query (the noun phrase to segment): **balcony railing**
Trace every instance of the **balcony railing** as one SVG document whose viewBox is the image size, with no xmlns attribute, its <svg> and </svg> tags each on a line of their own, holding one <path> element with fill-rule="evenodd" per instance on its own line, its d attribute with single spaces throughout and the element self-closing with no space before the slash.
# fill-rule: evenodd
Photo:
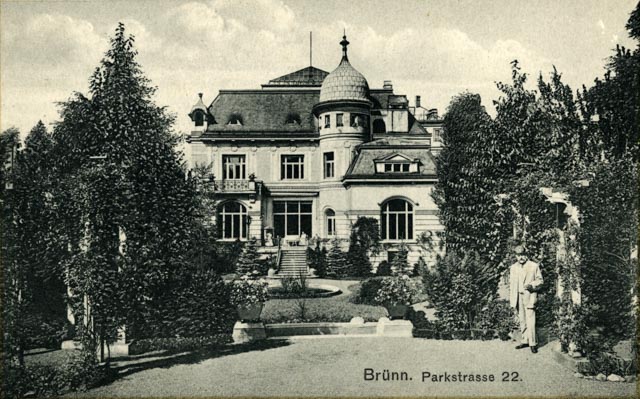
<svg viewBox="0 0 640 399">
<path fill-rule="evenodd" d="M 214 183 L 215 191 L 223 193 L 259 193 L 261 188 L 262 183 L 258 181 L 252 180 L 237 180 L 215 180 Z"/>
</svg>

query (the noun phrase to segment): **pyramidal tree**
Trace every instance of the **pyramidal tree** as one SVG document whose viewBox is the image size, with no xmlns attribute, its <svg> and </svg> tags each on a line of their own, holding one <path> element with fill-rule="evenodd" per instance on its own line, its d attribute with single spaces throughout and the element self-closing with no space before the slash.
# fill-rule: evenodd
<svg viewBox="0 0 640 399">
<path fill-rule="evenodd" d="M 94 339 L 110 341 L 115 340 L 117 327 L 126 323 L 131 333 L 144 328 L 137 321 L 149 319 L 151 310 L 165 303 L 163 298 L 174 277 L 185 271 L 182 254 L 188 253 L 190 225 L 196 220 L 193 183 L 185 180 L 181 156 L 175 149 L 177 138 L 172 129 L 175 118 L 152 101 L 155 90 L 143 73 L 137 61 L 133 37 L 126 34 L 124 25 L 119 23 L 109 49 L 91 77 L 88 96 L 78 93 L 62 105 L 61 120 L 54 132 L 55 146 L 53 150 L 59 182 L 54 197 L 58 209 L 59 246 L 68 248 L 64 274 L 77 298 L 89 304 L 92 320 L 84 320 L 84 325 L 91 326 Z"/>
</svg>

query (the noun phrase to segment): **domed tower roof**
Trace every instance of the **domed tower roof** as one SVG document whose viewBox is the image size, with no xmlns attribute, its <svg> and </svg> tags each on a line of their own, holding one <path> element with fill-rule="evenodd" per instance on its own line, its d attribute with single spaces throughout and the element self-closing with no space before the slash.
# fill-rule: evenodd
<svg viewBox="0 0 640 399">
<path fill-rule="evenodd" d="M 347 47 L 349 43 L 344 35 L 341 43 L 343 50 L 343 56 L 339 66 L 325 78 L 322 84 L 319 98 L 320 102 L 347 100 L 352 100 L 370 102 L 369 97 L 369 86 L 364 76 L 354 68 L 350 63 L 347 56 Z"/>
</svg>

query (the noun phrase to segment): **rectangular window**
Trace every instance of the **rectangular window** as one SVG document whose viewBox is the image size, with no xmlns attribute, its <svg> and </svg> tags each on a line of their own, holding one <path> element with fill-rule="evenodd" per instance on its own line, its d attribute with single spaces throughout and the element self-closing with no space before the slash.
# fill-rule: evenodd
<svg viewBox="0 0 640 399">
<path fill-rule="evenodd" d="M 304 179 L 304 155 L 282 155 L 281 162 L 281 180 L 296 180 Z"/>
<path fill-rule="evenodd" d="M 335 167 L 334 152 L 326 152 L 328 153 L 324 153 L 324 178 L 331 178 L 335 176 Z"/>
<path fill-rule="evenodd" d="M 246 179 L 246 166 L 245 155 L 223 155 L 223 175 L 223 179 Z"/>
<path fill-rule="evenodd" d="M 338 127 L 342 127 L 343 125 L 343 115 L 342 113 L 338 113 L 337 115 L 336 113 L 336 126 Z"/>
<path fill-rule="evenodd" d="M 351 113 L 350 116 L 350 126 L 353 127 L 362 127 L 366 128 L 367 126 L 367 120 L 365 116 L 358 114 Z"/>
<path fill-rule="evenodd" d="M 312 230 L 312 201 L 274 201 L 273 206 L 274 234 L 278 237 L 284 237 L 287 235 L 301 235 L 304 231 L 310 238 Z"/>
<path fill-rule="evenodd" d="M 332 216 L 327 216 L 327 236 L 334 236 L 335 234 L 335 215 L 330 215 Z"/>
<path fill-rule="evenodd" d="M 391 173 L 408 173 L 410 170 L 410 164 L 408 163 L 386 163 L 388 164 L 384 164 L 384 172 Z"/>
<path fill-rule="evenodd" d="M 325 122 L 324 126 L 325 128 L 329 128 L 330 126 L 330 115 L 325 115 Z"/>
</svg>

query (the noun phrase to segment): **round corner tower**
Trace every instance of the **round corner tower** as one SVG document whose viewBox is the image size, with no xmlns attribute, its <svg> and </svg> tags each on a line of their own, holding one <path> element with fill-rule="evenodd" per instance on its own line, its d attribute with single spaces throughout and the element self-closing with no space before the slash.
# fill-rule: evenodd
<svg viewBox="0 0 640 399">
<path fill-rule="evenodd" d="M 319 101 L 313 108 L 314 115 L 318 118 L 319 134 L 319 147 L 322 163 L 322 177 L 320 186 L 319 211 L 325 213 L 324 237 L 337 236 L 341 238 L 349 236 L 350 222 L 346 210 L 351 209 L 349 194 L 342 185 L 341 181 L 353 160 L 356 147 L 371 138 L 369 125 L 372 103 L 370 99 L 368 83 L 364 76 L 353 67 L 348 60 L 347 49 L 349 43 L 344 35 L 340 43 L 342 47 L 342 58 L 338 66 L 324 80 L 321 86 Z M 329 223 L 330 218 L 335 221 Z"/>
</svg>

